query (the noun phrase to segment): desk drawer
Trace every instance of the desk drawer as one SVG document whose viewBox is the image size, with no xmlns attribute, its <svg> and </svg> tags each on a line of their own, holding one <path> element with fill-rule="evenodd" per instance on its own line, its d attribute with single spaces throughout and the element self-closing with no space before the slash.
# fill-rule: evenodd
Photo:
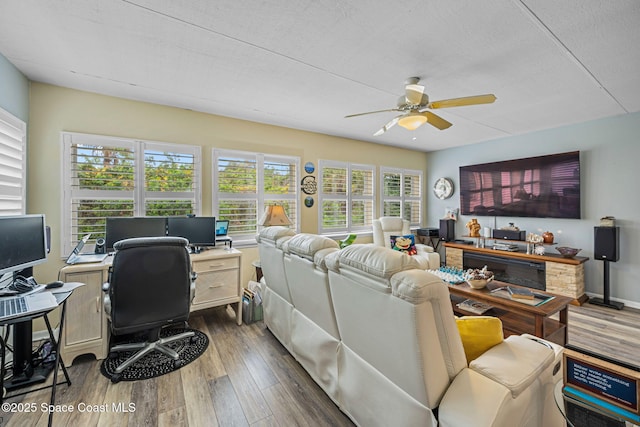
<svg viewBox="0 0 640 427">
<path fill-rule="evenodd" d="M 193 304 L 199 304 L 214 302 L 222 299 L 238 297 L 238 269 L 220 271 L 199 273 L 196 282 L 196 292 Z"/>
<path fill-rule="evenodd" d="M 231 269 L 239 269 L 239 257 L 234 257 L 232 258 L 221 258 L 206 260 L 202 260 L 193 262 L 193 270 L 197 273 L 222 270 Z"/>
</svg>

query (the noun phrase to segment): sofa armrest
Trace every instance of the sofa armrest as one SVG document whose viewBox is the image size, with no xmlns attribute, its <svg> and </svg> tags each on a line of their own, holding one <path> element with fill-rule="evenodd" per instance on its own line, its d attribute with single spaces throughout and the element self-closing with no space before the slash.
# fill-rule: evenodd
<svg viewBox="0 0 640 427">
<path fill-rule="evenodd" d="M 547 387 L 540 387 L 545 383 L 557 381 L 550 376 L 557 370 L 553 363 L 561 363 L 562 347 L 538 338 L 526 334 L 518 336 L 511 336 L 481 355 L 455 377 L 439 404 L 439 425 L 444 427 L 477 425 L 483 426 L 519 425 L 526 421 L 531 422 L 531 415 L 542 417 L 539 419 L 548 421 L 554 418 L 540 412 L 548 405 Z M 563 425 L 550 422 L 537 425 Z"/>
<path fill-rule="evenodd" d="M 416 243 L 415 246 L 418 254 L 425 253 L 434 253 L 434 248 L 428 245 Z"/>
<path fill-rule="evenodd" d="M 436 269 L 440 268 L 440 257 L 439 253 L 434 251 L 432 247 L 426 245 L 420 244 L 416 244 L 417 255 L 412 256 L 420 262 L 420 268 L 425 269 Z"/>
<path fill-rule="evenodd" d="M 526 337 L 513 335 L 509 337 L 499 344 L 493 347 L 472 361 L 469 365 L 470 369 L 508 388 L 514 398 L 533 383 L 555 360 L 555 353 L 554 349 Z"/>
<path fill-rule="evenodd" d="M 447 390 L 439 406 L 439 425 L 445 427 L 472 426 L 498 426 L 517 425 L 513 415 L 517 415 L 517 405 L 513 405 L 511 395 L 508 389 L 475 371 L 465 367 L 456 377 Z M 511 409 L 506 411 L 505 407 Z"/>
</svg>

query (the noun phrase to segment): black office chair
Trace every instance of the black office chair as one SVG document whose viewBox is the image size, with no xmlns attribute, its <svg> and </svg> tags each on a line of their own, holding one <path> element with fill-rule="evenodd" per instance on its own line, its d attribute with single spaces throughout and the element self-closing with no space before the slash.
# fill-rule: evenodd
<svg viewBox="0 0 640 427">
<path fill-rule="evenodd" d="M 192 331 L 164 338 L 160 336 L 162 329 L 170 325 L 182 324 L 186 326 L 195 289 L 195 274 L 191 270 L 191 264 L 187 248 L 188 240 L 180 237 L 151 237 L 120 240 L 114 244 L 115 253 L 109 275 L 109 281 L 103 285 L 105 310 L 110 323 L 110 331 L 116 336 L 148 331 L 146 342 L 119 344 L 110 348 L 109 357 L 114 357 L 121 351 L 138 351 L 116 368 L 112 382 L 119 381 L 121 372 L 129 366 L 150 352 L 157 350 L 173 358 L 176 368 L 180 366 L 179 355 L 165 344 L 195 335 Z"/>
</svg>

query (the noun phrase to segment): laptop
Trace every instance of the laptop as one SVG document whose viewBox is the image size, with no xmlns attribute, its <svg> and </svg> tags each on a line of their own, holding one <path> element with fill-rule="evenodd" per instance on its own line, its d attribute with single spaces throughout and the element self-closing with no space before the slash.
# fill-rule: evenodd
<svg viewBox="0 0 640 427">
<path fill-rule="evenodd" d="M 229 224 L 229 220 L 217 220 L 216 223 L 216 228 L 215 233 L 216 231 L 216 237 L 226 237 L 228 233 Z"/>
<path fill-rule="evenodd" d="M 84 246 L 91 236 L 91 232 L 82 238 L 78 243 L 66 260 L 66 264 L 74 265 L 72 264 L 91 263 L 102 262 L 107 256 L 107 254 L 82 254 L 81 251 Z"/>
<path fill-rule="evenodd" d="M 4 321 L 23 316 L 43 312 L 56 308 L 58 305 L 56 298 L 51 292 L 39 292 L 29 295 L 22 295 L 14 297 L 0 298 L 0 321 Z"/>
</svg>

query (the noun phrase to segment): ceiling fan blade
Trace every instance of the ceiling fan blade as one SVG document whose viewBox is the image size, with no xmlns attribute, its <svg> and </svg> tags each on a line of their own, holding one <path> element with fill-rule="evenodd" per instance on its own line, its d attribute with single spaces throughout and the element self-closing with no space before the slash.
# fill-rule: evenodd
<svg viewBox="0 0 640 427">
<path fill-rule="evenodd" d="M 453 124 L 439 116 L 429 111 L 426 111 L 421 113 L 422 114 L 426 117 L 427 117 L 427 123 L 428 123 L 437 128 L 441 130 L 443 130 L 449 128 Z"/>
<path fill-rule="evenodd" d="M 379 113 L 384 112 L 399 111 L 403 111 L 396 108 L 392 109 L 388 109 L 368 112 L 353 114 L 345 116 L 345 118 L 349 118 L 354 117 L 365 115 Z"/>
<path fill-rule="evenodd" d="M 423 98 L 424 90 L 424 86 L 417 84 L 407 84 L 405 87 L 405 97 L 407 104 L 420 105 Z"/>
<path fill-rule="evenodd" d="M 372 135 L 377 136 L 378 136 L 386 132 L 387 131 L 396 124 L 401 116 L 398 116 L 393 119 Z"/>
<path fill-rule="evenodd" d="M 496 99 L 495 95 L 491 94 L 484 94 L 486 95 L 471 96 L 467 97 L 447 99 L 443 100 L 437 101 L 432 102 L 427 105 L 427 108 L 435 109 L 440 108 L 445 108 L 463 106 L 472 105 L 493 103 Z"/>
</svg>

